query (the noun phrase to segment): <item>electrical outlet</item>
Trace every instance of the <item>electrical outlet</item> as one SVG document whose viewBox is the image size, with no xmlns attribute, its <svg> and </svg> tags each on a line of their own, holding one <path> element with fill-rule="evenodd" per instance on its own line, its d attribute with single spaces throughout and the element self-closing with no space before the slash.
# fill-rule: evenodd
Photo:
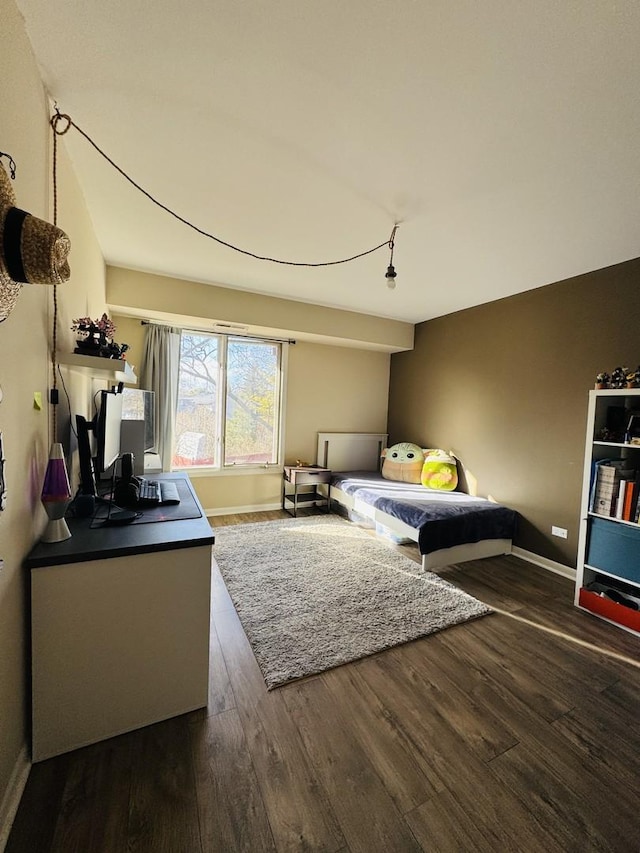
<svg viewBox="0 0 640 853">
<path fill-rule="evenodd" d="M 551 531 L 553 536 L 556 536 L 560 538 L 567 539 L 568 533 L 567 529 L 561 528 L 556 526 L 552 526 Z"/>
</svg>

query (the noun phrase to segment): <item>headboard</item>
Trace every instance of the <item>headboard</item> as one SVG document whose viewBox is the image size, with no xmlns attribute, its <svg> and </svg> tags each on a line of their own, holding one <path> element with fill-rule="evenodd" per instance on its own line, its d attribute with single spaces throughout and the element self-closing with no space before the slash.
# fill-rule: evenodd
<svg viewBox="0 0 640 853">
<path fill-rule="evenodd" d="M 381 454 L 386 445 L 388 434 L 358 433 L 318 433 L 317 464 L 333 471 L 379 471 Z"/>
</svg>

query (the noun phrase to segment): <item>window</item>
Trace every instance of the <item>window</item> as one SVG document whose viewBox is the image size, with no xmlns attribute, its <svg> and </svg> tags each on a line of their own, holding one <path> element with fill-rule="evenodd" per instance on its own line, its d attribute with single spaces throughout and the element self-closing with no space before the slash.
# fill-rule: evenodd
<svg viewBox="0 0 640 853">
<path fill-rule="evenodd" d="M 225 468 L 236 466 L 279 464 L 281 424 L 282 345 L 277 342 L 183 331 L 181 337 L 173 461 L 173 467 L 206 467 Z"/>
</svg>

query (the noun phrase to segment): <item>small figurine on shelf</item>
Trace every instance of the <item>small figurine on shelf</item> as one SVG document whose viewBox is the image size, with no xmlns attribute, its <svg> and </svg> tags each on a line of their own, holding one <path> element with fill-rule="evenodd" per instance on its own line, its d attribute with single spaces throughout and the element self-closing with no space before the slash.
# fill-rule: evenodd
<svg viewBox="0 0 640 853">
<path fill-rule="evenodd" d="M 640 386 L 640 366 L 635 371 L 631 371 L 626 373 L 626 388 L 636 388 Z"/>
<path fill-rule="evenodd" d="M 623 367 L 616 367 L 614 371 L 611 373 L 610 386 L 613 389 L 622 389 L 626 387 L 626 376 L 629 372 L 629 368 Z"/>
<path fill-rule="evenodd" d="M 602 429 L 596 432 L 595 437 L 596 440 L 599 441 L 611 442 L 616 441 L 619 436 L 607 427 L 603 427 Z"/>
<path fill-rule="evenodd" d="M 129 344 L 118 344 L 112 341 L 102 348 L 101 355 L 104 357 L 121 360 L 126 360 L 125 352 L 129 349 Z"/>
<path fill-rule="evenodd" d="M 602 390 L 610 388 L 610 384 L 611 376 L 606 372 L 602 372 L 597 374 L 595 388 L 598 390 Z"/>
</svg>

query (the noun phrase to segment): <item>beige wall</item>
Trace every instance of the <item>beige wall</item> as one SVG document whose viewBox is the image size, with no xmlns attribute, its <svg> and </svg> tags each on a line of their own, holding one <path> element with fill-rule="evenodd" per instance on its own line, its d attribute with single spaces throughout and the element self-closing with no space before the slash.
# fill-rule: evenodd
<svg viewBox="0 0 640 853">
<path fill-rule="evenodd" d="M 300 460 L 315 462 L 317 433 L 321 431 L 349 431 L 384 432 L 386 428 L 390 357 L 388 353 L 325 345 L 301 341 L 288 347 L 287 367 L 285 441 L 285 462 Z M 266 472 L 253 470 L 247 474 L 192 475 L 192 480 L 200 501 L 208 512 L 257 510 L 280 504 L 282 472 Z M 128 359 L 139 374 L 143 340 L 143 328 L 138 319 L 114 314 L 117 330 L 116 340 L 130 344 Z"/>
<path fill-rule="evenodd" d="M 287 416 L 285 430 L 285 461 L 293 463 L 297 460 L 316 462 L 317 433 L 334 431 L 375 432 L 386 432 L 390 360 L 389 354 L 384 353 L 317 345 L 301 342 L 290 348 L 287 395 Z"/>
<path fill-rule="evenodd" d="M 337 345 L 376 349 L 391 352 L 412 348 L 414 326 L 408 323 L 232 289 L 119 268 L 109 266 L 107 273 L 107 296 L 114 313 L 178 323 L 182 325 L 210 326 L 213 321 L 247 325 L 264 334 L 281 337 L 292 336 Z"/>
<path fill-rule="evenodd" d="M 389 408 L 390 441 L 412 440 L 427 446 L 453 447 L 478 482 L 479 494 L 489 494 L 517 510 L 521 515 L 516 544 L 543 557 L 575 567 L 588 392 L 593 387 L 596 373 L 622 364 L 634 368 L 640 363 L 638 324 L 640 319 L 640 260 L 636 260 L 417 325 L 415 351 L 392 356 Z M 569 530 L 567 541 L 551 536 L 552 524 Z"/>
<path fill-rule="evenodd" d="M 26 605 L 21 562 L 42 529 L 44 514 L 39 506 L 38 488 L 41 481 L 48 444 L 47 413 L 34 410 L 33 393 L 38 390 L 46 398 L 47 376 L 47 293 L 45 287 L 24 288 L 11 316 L 0 325 L 0 381 L 3 397 L 0 407 L 0 423 L 6 460 L 7 507 L 0 515 L 0 557 L 4 562 L 0 580 L 0 802 L 5 794 L 26 742 L 27 689 L 26 672 Z M 47 132 L 45 99 L 18 13 L 12 3 L 4 2 L 0 43 L 0 113 L 2 117 L 2 150 L 11 153 L 18 165 L 17 181 L 13 184 L 19 206 L 41 216 L 47 215 Z"/>
<path fill-rule="evenodd" d="M 114 313 L 110 313 L 116 327 L 115 340 L 120 344 L 124 343 L 128 344 L 130 348 L 126 354 L 126 358 L 139 380 L 140 376 L 142 352 L 143 352 L 144 329 L 139 319 L 124 316 Z"/>
<path fill-rule="evenodd" d="M 39 497 L 50 438 L 47 390 L 51 383 L 49 364 L 50 317 L 52 288 L 37 285 L 24 287 L 12 315 L 0 325 L 0 384 L 4 395 L 0 407 L 0 427 L 4 440 L 8 497 L 6 510 L 0 514 L 0 558 L 4 561 L 0 574 L 0 842 L 11 802 L 11 794 L 26 760 L 28 706 L 26 597 L 21 561 L 43 531 L 46 519 Z M 12 154 L 19 168 L 14 186 L 19 206 L 43 218 L 52 219 L 51 200 L 49 108 L 19 13 L 12 0 L 2 0 L 2 25 L 0 29 L 0 80 L 1 149 Z M 62 145 L 59 162 L 59 223 L 71 237 L 72 280 L 58 288 L 60 307 L 60 349 L 72 344 L 69 318 L 83 313 L 87 304 L 101 311 L 104 305 L 104 275 L 102 262 L 81 196 Z M 69 377 L 69 389 L 78 405 L 85 405 L 83 379 Z M 43 411 L 34 408 L 35 391 L 42 394 Z"/>
</svg>

